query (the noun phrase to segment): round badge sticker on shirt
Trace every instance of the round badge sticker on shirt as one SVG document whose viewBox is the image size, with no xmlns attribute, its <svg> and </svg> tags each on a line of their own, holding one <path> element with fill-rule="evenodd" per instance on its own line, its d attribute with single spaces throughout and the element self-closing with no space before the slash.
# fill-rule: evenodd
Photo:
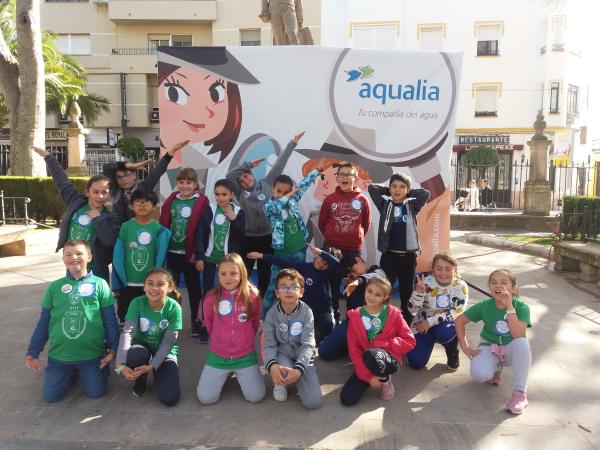
<svg viewBox="0 0 600 450">
<path fill-rule="evenodd" d="M 192 209 L 188 206 L 185 206 L 181 208 L 180 212 L 180 216 L 184 218 L 187 218 L 191 216 Z"/>
<path fill-rule="evenodd" d="M 258 199 L 261 201 L 264 201 L 266 197 L 265 196 L 265 195 L 261 193 L 261 194 L 258 195 Z"/>
<path fill-rule="evenodd" d="M 450 294 L 446 292 L 445 292 L 436 296 L 436 306 L 439 308 L 449 308 L 450 306 Z"/>
<path fill-rule="evenodd" d="M 228 315 L 232 313 L 233 309 L 233 305 L 231 301 L 226 299 L 219 301 L 218 306 L 218 311 L 220 315 Z"/>
<path fill-rule="evenodd" d="M 159 322 L 159 328 L 163 330 L 167 328 L 169 325 L 169 321 L 166 319 L 164 319 Z"/>
<path fill-rule="evenodd" d="M 397 206 L 395 206 L 393 211 L 393 215 L 395 219 L 399 219 L 400 218 L 402 214 L 401 207 Z"/>
<path fill-rule="evenodd" d="M 247 321 L 248 319 L 248 315 L 245 313 L 240 313 L 238 317 L 238 321 L 241 323 L 243 323 Z"/>
<path fill-rule="evenodd" d="M 88 226 L 91 222 L 92 221 L 91 217 L 86 214 L 81 214 L 78 219 L 78 223 L 83 226 Z"/>
<path fill-rule="evenodd" d="M 312 286 L 313 284 L 313 279 L 309 277 L 307 279 L 306 277 L 305 284 L 308 286 Z"/>
<path fill-rule="evenodd" d="M 372 322 L 370 318 L 366 316 L 362 316 L 362 322 L 365 329 L 366 330 L 370 330 L 372 326 Z"/>
<path fill-rule="evenodd" d="M 501 335 L 507 334 L 509 333 L 509 329 L 508 322 L 504 320 L 497 320 L 495 326 L 497 334 L 503 334 Z"/>
<path fill-rule="evenodd" d="M 215 218 L 215 222 L 217 225 L 221 225 L 225 223 L 225 215 L 221 214 L 217 214 Z"/>
<path fill-rule="evenodd" d="M 354 199 L 352 202 L 352 208 L 356 210 L 360 210 L 362 208 L 362 204 L 360 200 Z"/>
<path fill-rule="evenodd" d="M 382 322 L 380 318 L 377 317 L 372 319 L 372 323 L 375 328 L 380 328 L 382 324 Z"/>
<path fill-rule="evenodd" d="M 65 294 L 67 294 L 71 292 L 73 288 L 70 284 L 64 284 L 61 288 L 61 292 Z"/>
<path fill-rule="evenodd" d="M 150 244 L 152 240 L 152 235 L 148 232 L 144 231 L 139 234 L 138 239 L 139 244 L 144 245 L 148 245 Z"/>
<path fill-rule="evenodd" d="M 139 327 L 141 332 L 143 333 L 147 333 L 150 328 L 150 322 L 147 318 L 143 317 L 140 317 L 139 322 Z"/>
<path fill-rule="evenodd" d="M 290 325 L 290 334 L 293 336 L 297 336 L 301 334 L 303 330 L 303 323 L 300 321 L 292 321 Z"/>
<path fill-rule="evenodd" d="M 83 283 L 78 286 L 77 291 L 78 295 L 85 297 L 93 294 L 95 289 L 95 284 L 93 283 Z"/>
<path fill-rule="evenodd" d="M 283 333 L 287 332 L 288 328 L 288 325 L 284 323 L 280 323 L 278 329 Z"/>
</svg>

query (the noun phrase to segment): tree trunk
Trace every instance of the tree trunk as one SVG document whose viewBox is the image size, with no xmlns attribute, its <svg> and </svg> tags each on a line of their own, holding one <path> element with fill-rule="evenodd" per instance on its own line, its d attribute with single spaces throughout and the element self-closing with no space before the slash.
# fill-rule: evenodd
<svg viewBox="0 0 600 450">
<path fill-rule="evenodd" d="M 10 169 L 10 175 L 29 176 L 33 175 L 38 176 L 46 174 L 45 165 L 42 159 L 37 157 L 33 158 L 31 148 L 34 145 L 44 148 L 45 123 L 45 104 L 44 67 L 42 51 L 40 24 L 40 9 L 39 0 L 18 0 L 16 7 L 16 26 L 18 59 L 18 63 L 7 47 L 4 39 L 0 35 L 0 81 L 9 110 L 11 134 Z"/>
</svg>

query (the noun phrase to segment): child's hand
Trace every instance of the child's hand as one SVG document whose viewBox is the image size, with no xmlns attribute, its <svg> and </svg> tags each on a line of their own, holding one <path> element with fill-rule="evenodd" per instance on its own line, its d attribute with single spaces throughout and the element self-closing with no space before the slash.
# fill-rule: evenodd
<svg viewBox="0 0 600 450">
<path fill-rule="evenodd" d="M 48 152 L 44 149 L 34 146 L 31 149 L 39 155 L 44 158 L 49 155 L 49 152 Z"/>
<path fill-rule="evenodd" d="M 424 279 L 425 277 L 422 273 L 421 275 L 417 275 L 417 282 L 415 288 L 416 292 L 422 294 L 426 293 L 426 285 Z"/>
<path fill-rule="evenodd" d="M 102 369 L 110 364 L 110 363 L 114 358 L 116 353 L 112 350 L 107 350 L 107 353 L 105 357 L 100 361 L 99 368 Z"/>
<path fill-rule="evenodd" d="M 359 285 L 358 280 L 354 280 L 346 286 L 343 292 L 343 295 L 349 297 L 353 292 L 358 286 Z"/>
<path fill-rule="evenodd" d="M 312 254 L 316 256 L 319 256 L 322 252 L 323 251 L 312 244 L 308 242 L 307 243 L 307 247 Z"/>
<path fill-rule="evenodd" d="M 152 159 L 148 159 L 141 162 L 135 163 L 129 162 L 125 163 L 125 167 L 130 170 L 135 170 L 143 168 L 145 166 L 149 166 L 154 162 Z"/>
<path fill-rule="evenodd" d="M 152 371 L 154 367 L 150 364 L 146 364 L 148 365 L 144 365 L 136 367 L 133 371 L 136 377 L 136 378 L 140 376 L 148 373 Z"/>
<path fill-rule="evenodd" d="M 252 259 L 261 259 L 263 258 L 263 254 L 259 252 L 251 252 L 247 253 L 247 258 Z"/>
<path fill-rule="evenodd" d="M 291 368 L 291 369 L 286 368 L 287 374 L 284 378 L 285 382 L 285 384 L 289 385 L 293 384 L 297 382 L 301 376 L 301 372 L 299 370 Z"/>
<path fill-rule="evenodd" d="M 86 216 L 87 215 L 93 219 L 100 216 L 101 214 L 100 210 L 99 210 L 95 208 L 92 208 L 86 212 Z"/>
<path fill-rule="evenodd" d="M 35 372 L 39 372 L 43 367 L 43 363 L 41 360 L 37 358 L 33 358 L 32 356 L 27 356 L 26 359 L 26 366 Z"/>
<path fill-rule="evenodd" d="M 121 371 L 121 375 L 126 379 L 130 381 L 133 381 L 137 379 L 139 375 L 136 374 L 135 371 L 127 366 L 125 366 Z"/>
<path fill-rule="evenodd" d="M 470 348 L 468 345 L 464 346 L 461 343 L 461 348 L 463 352 L 464 353 L 471 359 L 481 353 L 481 351 L 479 348 L 475 349 Z"/>
<path fill-rule="evenodd" d="M 254 168 L 261 164 L 264 160 L 265 162 L 265 158 L 257 158 L 259 159 L 252 160 L 250 163 L 252 168 Z"/>
<path fill-rule="evenodd" d="M 174 156 L 175 153 L 184 147 L 190 144 L 191 143 L 191 139 L 187 139 L 189 140 L 182 141 L 176 144 L 170 149 L 166 152 L 171 156 Z"/>
<path fill-rule="evenodd" d="M 203 260 L 199 260 L 195 262 L 195 268 L 198 272 L 202 272 L 204 269 L 204 262 Z"/>
<path fill-rule="evenodd" d="M 501 291 L 498 297 L 498 301 L 500 304 L 502 308 L 506 308 L 507 309 L 512 307 L 512 295 L 510 291 L 504 286 L 501 286 Z"/>
<path fill-rule="evenodd" d="M 235 220 L 236 216 L 236 215 L 233 210 L 231 203 L 227 203 L 227 204 L 221 207 L 221 208 L 226 216 L 232 221 Z"/>
<path fill-rule="evenodd" d="M 296 145 L 299 143 L 300 139 L 304 136 L 305 132 L 306 131 L 302 131 L 298 133 L 292 138 L 292 142 Z"/>
<path fill-rule="evenodd" d="M 415 328 L 419 333 L 424 335 L 427 334 L 428 330 L 429 330 L 430 326 L 427 320 L 424 320 L 416 324 Z"/>
<path fill-rule="evenodd" d="M 369 383 L 372 389 L 377 389 L 381 388 L 382 382 L 382 380 L 377 376 L 373 376 L 369 381 Z"/>
<path fill-rule="evenodd" d="M 277 364 L 273 364 L 270 369 L 270 373 L 272 380 L 274 384 L 286 384 L 284 373 L 282 369 L 284 369 L 281 365 Z"/>
</svg>

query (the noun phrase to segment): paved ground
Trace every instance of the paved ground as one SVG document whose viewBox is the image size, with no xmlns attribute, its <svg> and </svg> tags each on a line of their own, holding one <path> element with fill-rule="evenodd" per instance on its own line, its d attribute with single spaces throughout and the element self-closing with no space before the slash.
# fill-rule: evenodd
<svg viewBox="0 0 600 450">
<path fill-rule="evenodd" d="M 437 347 L 427 368 L 421 371 L 404 368 L 394 378 L 397 395 L 393 401 L 385 403 L 369 393 L 356 408 L 343 408 L 339 402 L 339 389 L 351 371 L 346 359 L 334 362 L 317 362 L 325 402 L 319 411 L 304 411 L 293 395 L 286 405 L 277 403 L 269 397 L 256 406 L 243 401 L 235 381 L 229 381 L 218 405 L 207 407 L 199 404 L 194 393 L 207 348 L 184 335 L 182 342 L 181 370 L 183 398 L 175 408 L 164 408 L 153 395 L 143 398 L 132 397 L 129 385 L 121 378 L 111 375 L 109 395 L 99 400 L 87 399 L 77 387 L 61 403 L 49 405 L 41 401 L 42 375 L 31 372 L 24 365 L 24 352 L 39 311 L 39 300 L 49 281 L 62 276 L 63 267 L 57 254 L 0 259 L 0 299 L 3 313 L 0 317 L 0 448 L 64 449 L 87 448 L 93 449 L 134 448 L 148 449 L 179 448 L 349 448 L 502 449 L 581 449 L 600 448 L 600 302 L 590 295 L 575 289 L 562 275 L 548 272 L 545 259 L 466 243 L 459 232 L 453 237 L 452 250 L 460 259 L 462 273 L 469 282 L 484 287 L 490 270 L 502 266 L 511 268 L 517 273 L 523 297 L 530 303 L 534 327 L 529 331 L 533 352 L 533 366 L 529 381 L 529 406 L 521 417 L 510 416 L 502 410 L 511 392 L 510 381 L 499 387 L 474 384 L 469 378 L 467 360 L 462 356 L 459 372 L 451 373 L 446 370 L 443 350 Z M 480 327 L 470 326 L 467 333 L 474 339 Z M 472 291 L 472 301 L 480 301 L 484 296 Z"/>
</svg>

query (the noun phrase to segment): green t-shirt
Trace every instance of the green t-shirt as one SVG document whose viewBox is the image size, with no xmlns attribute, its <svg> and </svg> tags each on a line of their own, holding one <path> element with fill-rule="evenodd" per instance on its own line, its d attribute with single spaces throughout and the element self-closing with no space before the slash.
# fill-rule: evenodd
<svg viewBox="0 0 600 450">
<path fill-rule="evenodd" d="M 113 305 L 115 301 L 108 285 L 104 280 L 96 276 L 89 274 L 78 281 L 68 277 L 62 278 L 51 283 L 44 295 L 41 302 L 41 306 L 50 310 L 49 336 L 50 344 L 48 357 L 62 361 L 84 361 L 94 359 L 104 355 L 106 350 L 105 339 L 105 331 L 101 313 L 101 308 Z"/>
<path fill-rule="evenodd" d="M 237 358 L 227 358 L 219 356 L 210 351 L 207 353 L 206 365 L 219 369 L 230 370 L 235 370 L 253 366 L 258 364 L 258 360 L 256 352 L 251 352 L 250 354 Z"/>
<path fill-rule="evenodd" d="M 303 235 L 298 223 L 298 219 L 291 215 L 287 207 L 282 210 L 282 216 L 284 219 L 284 247 L 280 250 L 274 253 L 278 255 L 286 255 L 294 253 L 303 249 L 307 246 Z"/>
<path fill-rule="evenodd" d="M 168 250 L 177 253 L 185 253 L 185 241 L 189 220 L 191 216 L 193 207 L 199 196 L 193 196 L 193 197 L 186 199 L 175 198 L 171 205 L 171 224 L 170 226 L 172 234 L 169 244 Z"/>
<path fill-rule="evenodd" d="M 381 311 L 378 315 L 372 315 L 366 310 L 364 306 L 360 308 L 360 313 L 362 322 L 365 329 L 367 333 L 368 340 L 371 341 L 379 334 L 380 334 L 384 327 L 388 317 L 388 305 L 384 304 Z"/>
<path fill-rule="evenodd" d="M 71 218 L 68 229 L 67 240 L 83 240 L 87 242 L 91 245 L 92 240 L 95 230 L 95 226 L 92 218 L 86 213 L 92 209 L 88 204 L 86 204 L 74 212 Z"/>
<path fill-rule="evenodd" d="M 167 330 L 182 330 L 182 311 L 180 306 L 175 299 L 167 297 L 165 303 L 160 311 L 153 311 L 146 296 L 136 297 L 130 304 L 125 320 L 130 320 L 138 325 L 134 334 L 132 344 L 137 344 L 145 346 L 151 353 L 155 354 L 162 342 L 163 336 Z M 179 346 L 176 343 L 169 354 L 176 358 L 178 353 Z"/>
<path fill-rule="evenodd" d="M 505 345 L 511 342 L 513 338 L 510 333 L 506 316 L 506 310 L 498 308 L 493 298 L 489 298 L 472 306 L 464 312 L 465 317 L 473 322 L 483 321 L 483 328 L 479 336 L 485 341 L 479 345 L 487 345 L 491 343 Z M 518 320 L 526 323 L 528 327 L 531 327 L 529 306 L 517 297 L 513 297 L 512 304 L 517 316 Z"/>
<path fill-rule="evenodd" d="M 145 277 L 149 270 L 155 267 L 157 250 L 157 236 L 162 226 L 155 220 L 148 224 L 138 224 L 134 219 L 130 219 L 121 226 L 119 233 L 119 237 L 122 241 L 124 245 L 124 261 L 125 273 L 128 285 L 143 285 Z"/>
<path fill-rule="evenodd" d="M 213 243 L 211 254 L 205 258 L 205 261 L 216 264 L 225 256 L 224 249 L 231 220 L 226 216 L 221 207 L 217 205 L 217 206 L 213 220 L 213 231 L 212 235 Z"/>
</svg>

